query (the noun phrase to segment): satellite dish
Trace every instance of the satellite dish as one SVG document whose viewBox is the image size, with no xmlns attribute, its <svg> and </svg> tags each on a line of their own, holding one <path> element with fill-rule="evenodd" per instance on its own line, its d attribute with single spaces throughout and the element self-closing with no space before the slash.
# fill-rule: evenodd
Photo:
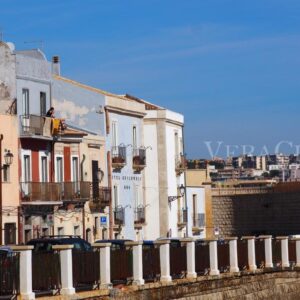
<svg viewBox="0 0 300 300">
<path fill-rule="evenodd" d="M 15 46 L 12 42 L 8 42 L 6 43 L 9 48 L 10 48 L 11 52 L 14 52 L 15 50 Z"/>
</svg>

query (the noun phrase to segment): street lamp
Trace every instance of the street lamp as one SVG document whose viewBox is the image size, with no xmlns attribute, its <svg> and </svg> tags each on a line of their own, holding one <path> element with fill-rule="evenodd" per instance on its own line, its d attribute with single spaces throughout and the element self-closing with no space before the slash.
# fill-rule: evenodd
<svg viewBox="0 0 300 300">
<path fill-rule="evenodd" d="M 10 150 L 6 150 L 6 154 L 4 156 L 4 160 L 6 165 L 11 165 L 13 161 L 13 157 L 14 157 L 12 153 L 11 154 Z"/>
<path fill-rule="evenodd" d="M 187 201 L 186 192 L 186 188 L 182 183 L 179 188 L 181 197 L 184 198 L 185 203 L 186 215 L 186 237 L 188 237 L 188 210 Z"/>
</svg>

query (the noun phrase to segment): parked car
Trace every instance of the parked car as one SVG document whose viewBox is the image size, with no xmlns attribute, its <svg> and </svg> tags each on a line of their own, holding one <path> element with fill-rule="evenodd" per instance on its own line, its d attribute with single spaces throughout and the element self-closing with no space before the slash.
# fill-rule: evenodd
<svg viewBox="0 0 300 300">
<path fill-rule="evenodd" d="M 62 235 L 58 236 L 52 235 L 54 236 L 46 236 L 39 238 L 33 239 L 28 242 L 27 241 L 27 245 L 33 245 L 34 247 L 34 251 L 38 252 L 43 251 L 51 251 L 53 245 L 74 245 L 73 251 L 92 251 L 92 249 L 91 244 L 86 241 L 78 236 L 66 235 L 62 236 Z"/>
</svg>

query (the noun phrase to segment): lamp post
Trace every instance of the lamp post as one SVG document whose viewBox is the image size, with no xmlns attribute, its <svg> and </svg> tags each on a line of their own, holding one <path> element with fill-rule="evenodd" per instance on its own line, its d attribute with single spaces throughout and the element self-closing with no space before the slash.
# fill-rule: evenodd
<svg viewBox="0 0 300 300">
<path fill-rule="evenodd" d="M 187 201 L 186 192 L 186 188 L 182 183 L 179 188 L 182 199 L 184 197 L 185 204 L 186 214 L 186 237 L 188 237 L 188 210 Z"/>
<path fill-rule="evenodd" d="M 2 206 L 3 208 L 2 201 L 2 172 L 3 168 L 2 161 L 2 148 L 3 134 L 0 134 L 0 245 L 4 244 L 3 243 L 3 232 L 2 215 L 3 217 L 2 210 Z M 13 154 L 8 150 L 4 156 L 4 160 L 6 165 L 11 165 L 13 160 Z"/>
</svg>

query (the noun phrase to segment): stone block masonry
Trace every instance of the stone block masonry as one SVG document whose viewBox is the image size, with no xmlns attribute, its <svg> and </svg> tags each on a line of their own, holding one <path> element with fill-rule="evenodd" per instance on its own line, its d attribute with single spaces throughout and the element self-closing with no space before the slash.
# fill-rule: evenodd
<svg viewBox="0 0 300 300">
<path fill-rule="evenodd" d="M 300 226 L 300 183 L 291 185 L 287 183 L 284 189 L 280 186 L 271 189 L 266 193 L 240 194 L 212 195 L 212 204 L 213 226 L 219 228 L 220 237 L 225 236 L 259 235 L 263 234 L 280 235 L 288 235 L 297 234 Z"/>
</svg>

